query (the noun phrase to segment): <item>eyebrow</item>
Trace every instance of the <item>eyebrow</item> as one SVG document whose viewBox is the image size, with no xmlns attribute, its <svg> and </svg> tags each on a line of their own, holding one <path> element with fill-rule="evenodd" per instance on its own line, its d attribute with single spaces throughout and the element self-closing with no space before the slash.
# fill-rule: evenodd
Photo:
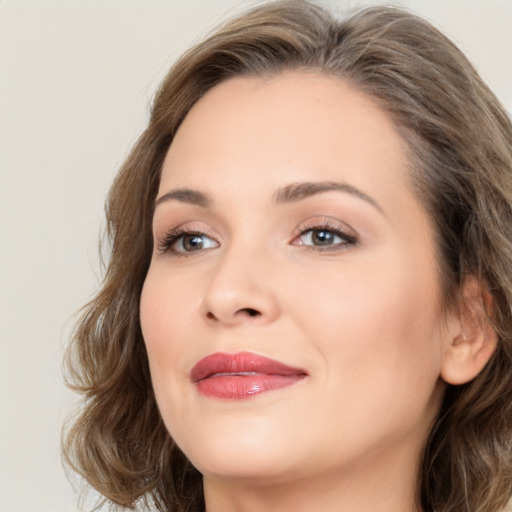
<svg viewBox="0 0 512 512">
<path fill-rule="evenodd" d="M 162 203 L 174 200 L 181 202 L 199 206 L 207 208 L 211 203 L 211 201 L 206 194 L 198 191 L 186 188 L 178 188 L 180 189 L 175 189 L 168 192 L 159 198 L 155 202 L 155 208 Z"/>
<path fill-rule="evenodd" d="M 356 187 L 344 182 L 336 182 L 327 181 L 323 182 L 303 182 L 293 183 L 281 188 L 274 193 L 273 198 L 274 202 L 278 204 L 284 204 L 299 201 L 318 194 L 331 191 L 336 191 L 349 194 L 365 201 L 377 209 L 380 213 L 384 214 L 383 210 L 377 202 L 371 197 Z M 213 202 L 209 196 L 197 190 L 185 188 L 178 188 L 167 192 L 155 201 L 155 208 L 161 204 L 173 200 L 206 208 L 210 206 Z"/>
<path fill-rule="evenodd" d="M 307 182 L 293 183 L 278 190 L 274 195 L 274 201 L 279 204 L 293 202 L 301 200 L 317 194 L 332 191 L 343 192 L 349 194 L 365 201 L 377 209 L 380 213 L 385 214 L 380 205 L 371 197 L 356 187 L 347 183 L 326 181 L 327 182 Z"/>
</svg>

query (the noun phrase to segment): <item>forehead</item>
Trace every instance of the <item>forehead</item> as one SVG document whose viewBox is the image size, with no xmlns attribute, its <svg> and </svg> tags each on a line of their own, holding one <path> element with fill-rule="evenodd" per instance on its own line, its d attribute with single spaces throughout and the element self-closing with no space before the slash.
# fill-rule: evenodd
<svg viewBox="0 0 512 512">
<path fill-rule="evenodd" d="M 346 181 L 357 187 L 377 188 L 381 192 L 391 191 L 397 184 L 390 181 L 402 180 L 407 165 L 404 148 L 405 144 L 387 114 L 377 107 L 370 98 L 339 78 L 326 75 L 296 71 L 265 78 L 241 77 L 231 79 L 214 87 L 197 102 L 183 121 L 168 152 L 163 167 L 161 189 L 180 186 L 198 188 L 228 188 L 232 185 L 240 190 L 260 184 L 276 188 L 293 182 L 321 180 Z"/>
</svg>

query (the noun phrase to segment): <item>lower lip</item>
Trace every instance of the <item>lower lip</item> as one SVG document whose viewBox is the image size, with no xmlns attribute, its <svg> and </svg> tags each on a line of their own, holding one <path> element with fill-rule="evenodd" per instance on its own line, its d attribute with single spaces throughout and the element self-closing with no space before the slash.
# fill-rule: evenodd
<svg viewBox="0 0 512 512">
<path fill-rule="evenodd" d="M 292 375 L 288 376 L 263 374 L 255 374 L 251 375 L 233 375 L 213 376 L 196 382 L 197 389 L 202 395 L 212 398 L 237 400 L 250 398 L 263 393 L 273 390 L 281 389 L 292 385 L 303 379 L 306 375 Z"/>
</svg>

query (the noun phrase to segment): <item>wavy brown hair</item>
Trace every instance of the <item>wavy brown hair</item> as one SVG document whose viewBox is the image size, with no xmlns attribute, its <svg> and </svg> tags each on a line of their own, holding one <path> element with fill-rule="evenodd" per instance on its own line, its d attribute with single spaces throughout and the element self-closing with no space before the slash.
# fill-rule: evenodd
<svg viewBox="0 0 512 512">
<path fill-rule="evenodd" d="M 152 253 L 151 223 L 163 160 L 182 119 L 205 92 L 230 77 L 271 75 L 292 69 L 305 69 L 339 77 L 374 99 L 388 113 L 408 145 L 410 170 L 414 189 L 436 226 L 440 272 L 447 307 L 453 307 L 464 276 L 470 274 L 485 282 L 493 297 L 492 323 L 499 337 L 496 352 L 479 376 L 464 386 L 448 386 L 439 415 L 430 432 L 419 473 L 418 499 L 425 512 L 497 512 L 504 507 L 512 491 L 512 127 L 505 110 L 456 46 L 424 20 L 397 8 L 371 7 L 340 21 L 321 7 L 304 0 L 287 0 L 264 4 L 223 25 L 218 31 L 186 53 L 170 70 L 154 100 L 149 124 L 116 177 L 106 206 L 109 260 L 101 290 L 83 311 L 67 354 L 67 375 L 71 386 L 83 395 L 83 406 L 64 436 L 64 455 L 67 462 L 110 502 L 130 509 L 149 503 L 159 511 L 191 511 L 204 509 L 201 477 L 172 440 L 161 419 L 153 392 L 139 320 L 139 298 Z"/>
</svg>

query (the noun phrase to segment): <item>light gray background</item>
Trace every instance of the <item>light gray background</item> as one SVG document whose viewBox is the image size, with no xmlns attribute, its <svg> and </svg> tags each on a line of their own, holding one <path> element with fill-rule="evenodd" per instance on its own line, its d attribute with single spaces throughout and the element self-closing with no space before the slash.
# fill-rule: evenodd
<svg viewBox="0 0 512 512">
<path fill-rule="evenodd" d="M 68 512 L 77 510 L 76 497 L 61 468 L 59 448 L 61 423 L 72 407 L 73 397 L 64 387 L 59 366 L 72 323 L 72 314 L 90 297 L 100 278 L 96 243 L 103 221 L 103 202 L 112 177 L 147 120 L 149 102 L 158 83 L 175 57 L 229 14 L 256 2 L 236 0 L 96 0 L 40 1 L 0 0 L 0 333 L 0 512 Z M 507 107 L 512 109 L 512 66 L 509 53 L 512 46 L 512 0 L 404 0 L 393 3 L 406 6 L 432 20 L 460 44 Z M 328 2 L 341 10 L 382 2 L 333 0 Z"/>
</svg>

